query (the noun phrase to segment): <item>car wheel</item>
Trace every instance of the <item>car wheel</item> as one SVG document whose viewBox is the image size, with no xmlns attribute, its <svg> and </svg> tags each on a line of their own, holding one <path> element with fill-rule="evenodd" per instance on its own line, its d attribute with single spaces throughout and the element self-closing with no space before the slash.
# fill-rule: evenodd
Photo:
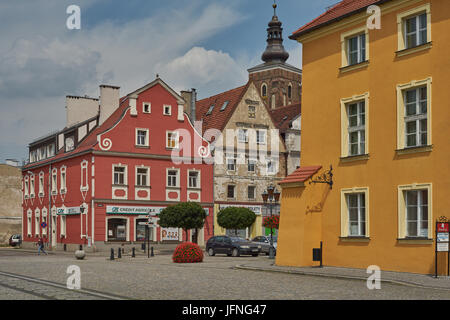
<svg viewBox="0 0 450 320">
<path fill-rule="evenodd" d="M 214 256 L 215 254 L 214 249 L 213 248 L 209 248 L 208 251 L 208 255 L 210 256 Z"/>
<path fill-rule="evenodd" d="M 232 251 L 232 255 L 233 257 L 237 257 L 241 254 L 239 254 L 239 250 L 236 248 L 235 247 Z"/>
</svg>

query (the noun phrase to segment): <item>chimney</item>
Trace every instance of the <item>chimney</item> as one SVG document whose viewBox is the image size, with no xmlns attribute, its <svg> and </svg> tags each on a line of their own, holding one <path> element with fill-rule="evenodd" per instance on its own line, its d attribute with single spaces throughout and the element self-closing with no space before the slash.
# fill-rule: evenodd
<svg viewBox="0 0 450 320">
<path fill-rule="evenodd" d="M 99 125 L 103 124 L 112 114 L 119 106 L 119 98 L 120 100 L 119 91 L 120 87 L 105 85 L 100 85 L 100 112 Z"/>
<path fill-rule="evenodd" d="M 181 91 L 181 95 L 184 100 L 185 100 L 185 111 L 188 115 L 191 121 L 192 122 L 196 121 L 196 104 L 197 96 L 196 89 L 192 88 L 191 91 Z"/>
<path fill-rule="evenodd" d="M 94 98 L 74 96 L 66 96 L 66 127 L 70 127 L 76 124 L 97 116 L 99 111 L 98 100 Z"/>
<path fill-rule="evenodd" d="M 191 95 L 191 121 L 194 123 L 196 120 L 196 108 L 197 94 L 196 89 L 192 88 Z"/>
</svg>

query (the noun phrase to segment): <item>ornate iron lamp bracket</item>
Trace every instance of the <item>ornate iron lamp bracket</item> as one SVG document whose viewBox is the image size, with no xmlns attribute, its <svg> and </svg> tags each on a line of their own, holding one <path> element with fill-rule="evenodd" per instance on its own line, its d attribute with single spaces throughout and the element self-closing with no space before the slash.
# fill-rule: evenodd
<svg viewBox="0 0 450 320">
<path fill-rule="evenodd" d="M 333 175 L 332 171 L 333 169 L 331 164 L 330 166 L 330 170 L 317 177 L 317 180 L 310 180 L 309 184 L 314 183 L 325 183 L 329 185 L 330 187 L 330 189 L 332 189 L 333 183 Z"/>
</svg>

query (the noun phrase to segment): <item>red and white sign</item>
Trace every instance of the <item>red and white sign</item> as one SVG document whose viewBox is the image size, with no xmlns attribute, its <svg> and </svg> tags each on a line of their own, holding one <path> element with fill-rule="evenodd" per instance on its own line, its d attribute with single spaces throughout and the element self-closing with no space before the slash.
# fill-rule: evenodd
<svg viewBox="0 0 450 320">
<path fill-rule="evenodd" d="M 449 232 L 449 223 L 447 222 L 443 223 L 439 222 L 438 224 L 437 222 L 437 232 Z"/>
</svg>

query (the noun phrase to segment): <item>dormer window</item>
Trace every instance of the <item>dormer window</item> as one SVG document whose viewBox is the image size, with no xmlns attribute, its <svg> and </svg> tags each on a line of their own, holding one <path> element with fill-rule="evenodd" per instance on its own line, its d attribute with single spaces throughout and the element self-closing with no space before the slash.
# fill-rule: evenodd
<svg viewBox="0 0 450 320">
<path fill-rule="evenodd" d="M 47 145 L 47 157 L 53 157 L 55 154 L 55 144 L 51 144 Z"/>
<path fill-rule="evenodd" d="M 65 151 L 67 152 L 71 151 L 75 149 L 75 144 L 74 137 L 72 136 L 68 137 L 66 137 L 65 142 Z"/>
</svg>

